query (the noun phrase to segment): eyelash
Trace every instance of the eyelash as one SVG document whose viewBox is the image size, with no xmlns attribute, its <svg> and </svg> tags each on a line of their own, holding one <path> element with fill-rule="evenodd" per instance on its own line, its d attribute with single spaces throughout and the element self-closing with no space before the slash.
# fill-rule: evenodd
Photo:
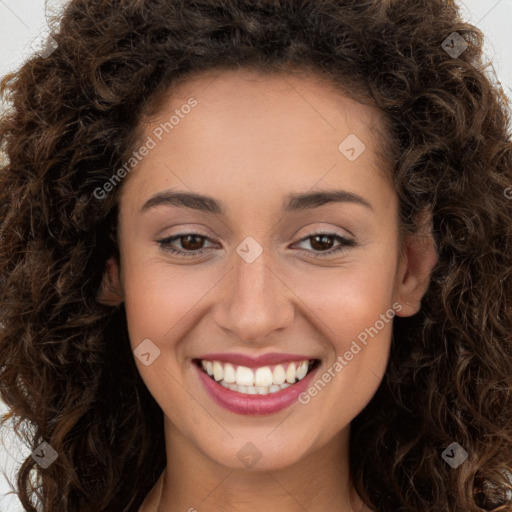
<svg viewBox="0 0 512 512">
<path fill-rule="evenodd" d="M 196 233 L 191 232 L 189 233 L 181 233 L 156 241 L 164 251 L 176 255 L 188 258 L 192 258 L 197 257 L 208 251 L 202 249 L 195 251 L 183 251 L 169 248 L 169 246 L 172 241 L 177 240 L 184 236 L 193 235 L 204 239 L 211 242 L 212 241 L 209 237 Z M 299 240 L 297 243 L 300 243 L 317 236 L 321 236 L 334 237 L 335 240 L 340 242 L 342 245 L 335 249 L 330 249 L 329 251 L 319 252 L 315 255 L 313 250 L 313 257 L 318 258 L 322 258 L 327 257 L 335 253 L 339 253 L 357 245 L 357 243 L 353 240 L 340 235 L 336 233 L 318 232 L 307 236 Z M 307 253 L 308 256 L 311 256 L 311 251 L 300 250 L 301 253 Z"/>
</svg>

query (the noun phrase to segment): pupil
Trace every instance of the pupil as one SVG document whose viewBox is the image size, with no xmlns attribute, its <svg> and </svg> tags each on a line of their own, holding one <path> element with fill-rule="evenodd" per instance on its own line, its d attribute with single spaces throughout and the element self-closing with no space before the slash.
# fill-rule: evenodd
<svg viewBox="0 0 512 512">
<path fill-rule="evenodd" d="M 316 235 L 312 237 L 313 241 L 311 243 L 312 247 L 316 249 L 322 249 L 320 250 L 329 249 L 332 244 L 333 243 L 329 243 L 329 242 L 331 238 L 330 236 L 322 235 Z M 317 244 L 316 240 L 321 240 L 321 242 Z"/>
<path fill-rule="evenodd" d="M 202 244 L 201 241 L 202 237 L 195 235 L 185 235 L 181 237 L 181 240 L 182 246 L 192 251 L 200 248 Z M 186 241 L 188 241 L 196 239 L 196 243 L 192 242 L 191 244 Z M 192 247 L 189 246 L 192 245 Z"/>
</svg>

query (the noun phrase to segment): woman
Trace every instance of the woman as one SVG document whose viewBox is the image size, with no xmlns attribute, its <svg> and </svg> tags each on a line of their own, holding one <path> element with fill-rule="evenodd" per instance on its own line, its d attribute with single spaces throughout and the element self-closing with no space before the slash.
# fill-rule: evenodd
<svg viewBox="0 0 512 512">
<path fill-rule="evenodd" d="M 483 72 L 481 33 L 461 20 L 452 1 L 297 1 L 71 0 L 64 10 L 51 52 L 33 58 L 1 84 L 13 107 L 0 123 L 0 137 L 9 161 L 0 171 L 1 247 L 0 337 L 1 397 L 12 410 L 11 418 L 33 424 L 32 452 L 18 472 L 18 495 L 26 511 L 34 511 L 38 495 L 45 511 L 128 511 L 153 512 L 238 510 L 453 511 L 511 510 L 508 474 L 512 469 L 512 310 L 512 203 L 507 192 L 512 182 L 512 155 L 505 98 Z M 40 479 L 28 488 L 32 469 Z"/>
</svg>

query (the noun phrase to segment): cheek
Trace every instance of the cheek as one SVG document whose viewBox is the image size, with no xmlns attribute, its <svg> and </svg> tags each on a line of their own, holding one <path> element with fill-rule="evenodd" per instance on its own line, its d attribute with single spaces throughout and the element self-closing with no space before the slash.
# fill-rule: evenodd
<svg viewBox="0 0 512 512">
<path fill-rule="evenodd" d="M 327 343 L 330 357 L 303 396 L 303 403 L 311 403 L 315 414 L 326 427 L 322 439 L 327 439 L 349 423 L 369 402 L 377 390 L 385 373 L 391 344 L 394 313 L 393 302 L 394 266 L 389 265 L 386 269 L 362 265 L 358 268 L 354 265 L 344 271 L 317 274 L 304 282 L 296 291 L 311 312 L 313 321 Z M 325 412 L 320 412 L 318 408 L 324 408 Z M 322 402 L 322 406 L 316 404 Z"/>
<path fill-rule="evenodd" d="M 318 269 L 314 272 L 304 272 L 298 280 L 298 276 L 294 277 L 293 289 L 307 308 L 313 312 L 326 336 L 337 349 L 343 349 L 349 340 L 356 339 L 359 333 L 372 326 L 379 320 L 381 314 L 385 314 L 392 306 L 395 286 L 394 279 L 395 261 L 391 257 L 386 265 L 369 264 L 353 261 L 344 266 L 337 269 L 332 268 Z"/>
<path fill-rule="evenodd" d="M 138 340 L 149 338 L 161 343 L 165 340 L 176 339 L 188 325 L 187 318 L 194 315 L 195 308 L 200 307 L 202 299 L 214 288 L 218 278 L 218 274 L 192 265 L 173 268 L 161 261 L 153 262 L 149 260 L 137 262 L 126 259 L 124 283 L 125 303 L 128 327 L 132 344 L 137 344 Z"/>
<path fill-rule="evenodd" d="M 146 339 L 151 340 L 160 350 L 158 357 L 147 367 L 135 358 L 141 377 L 157 402 L 176 425 L 181 421 L 176 412 L 190 407 L 189 395 L 183 392 L 183 386 L 179 384 L 181 380 L 184 351 L 188 334 L 194 330 L 201 301 L 219 279 L 190 268 L 177 270 L 172 270 L 165 264 L 139 260 L 140 264 L 128 259 L 125 263 L 126 274 L 124 280 L 125 304 L 129 338 L 133 351 Z M 194 412 L 197 421 L 201 420 L 201 410 Z M 174 405 L 171 411 L 168 407 L 169 402 Z"/>
</svg>

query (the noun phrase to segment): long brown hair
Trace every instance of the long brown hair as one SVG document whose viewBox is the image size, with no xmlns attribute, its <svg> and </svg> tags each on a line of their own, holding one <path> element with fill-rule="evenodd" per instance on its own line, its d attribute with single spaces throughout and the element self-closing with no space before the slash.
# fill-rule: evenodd
<svg viewBox="0 0 512 512">
<path fill-rule="evenodd" d="M 46 440 L 59 456 L 46 470 L 28 456 L 17 474 L 18 495 L 26 511 L 35 512 L 37 495 L 46 512 L 136 511 L 165 465 L 162 412 L 139 377 L 130 348 L 123 305 L 111 308 L 96 301 L 106 258 L 117 254 L 116 233 L 118 187 L 102 200 L 94 195 L 123 163 L 136 143 L 138 122 L 159 95 L 194 72 L 250 66 L 263 72 L 311 70 L 354 98 L 380 107 L 389 126 L 384 145 L 393 164 L 393 177 L 400 203 L 400 221 L 403 232 L 417 232 L 418 214 L 428 208 L 439 259 L 419 313 L 410 318 L 395 318 L 390 363 L 376 396 L 352 423 L 351 470 L 358 490 L 367 504 L 380 512 L 475 512 L 485 510 L 512 510 L 504 491 L 512 488 L 505 475 L 512 470 L 512 188 L 512 153 L 506 97 L 485 71 L 480 30 L 462 20 L 452 0 L 70 0 L 52 37 L 58 45 L 49 55 L 35 55 L 1 81 L 0 93 L 11 103 L 0 121 L 0 145 L 9 160 L 0 167 L 0 396 L 11 410 L 10 419 L 31 424 L 34 433 L 24 431 L 33 450 Z M 467 451 L 467 460 L 454 469 L 440 455 L 454 441 Z"/>
</svg>

